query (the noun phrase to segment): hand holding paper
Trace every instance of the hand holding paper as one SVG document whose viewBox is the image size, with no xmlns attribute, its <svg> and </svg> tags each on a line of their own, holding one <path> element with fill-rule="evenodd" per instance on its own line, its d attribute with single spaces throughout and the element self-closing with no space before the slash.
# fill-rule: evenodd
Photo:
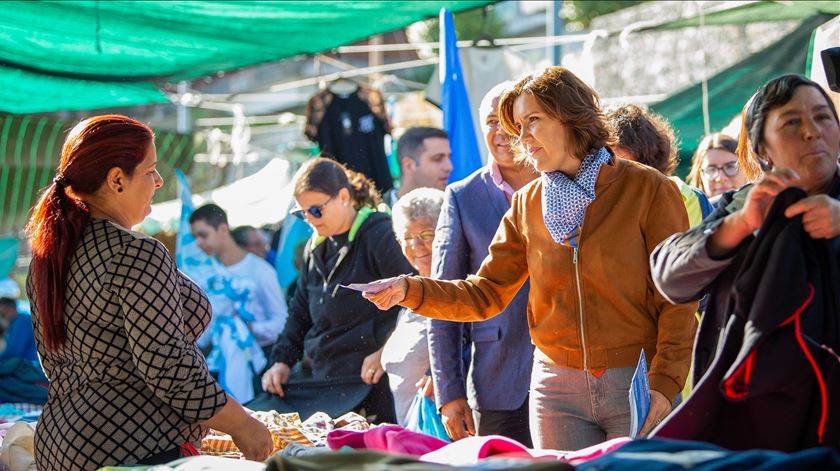
<svg viewBox="0 0 840 471">
<path fill-rule="evenodd" d="M 399 275 L 401 276 L 376 281 L 366 284 L 351 284 L 344 287 L 361 291 L 364 298 L 372 302 L 381 310 L 387 310 L 398 304 L 405 299 L 408 286 L 407 280 L 403 279 L 409 275 Z"/>
<path fill-rule="evenodd" d="M 375 294 L 379 293 L 397 283 L 399 280 L 408 275 L 400 275 L 400 276 L 378 280 L 368 283 L 353 283 L 346 285 L 340 285 L 341 287 L 362 292 L 364 293 Z"/>
</svg>

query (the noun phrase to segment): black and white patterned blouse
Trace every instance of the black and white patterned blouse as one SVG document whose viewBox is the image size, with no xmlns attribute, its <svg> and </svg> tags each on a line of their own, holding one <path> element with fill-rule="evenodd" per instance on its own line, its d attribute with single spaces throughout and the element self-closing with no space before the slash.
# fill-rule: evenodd
<svg viewBox="0 0 840 471">
<path fill-rule="evenodd" d="M 36 429 L 35 454 L 38 470 L 58 470 L 95 469 L 104 465 L 133 464 L 151 455 L 176 448 L 186 442 L 198 442 L 205 431 L 199 423 L 217 414 L 226 402 L 226 395 L 209 374 L 203 357 L 194 343 L 210 321 L 210 305 L 205 296 L 193 282 L 177 270 L 171 257 L 159 241 L 123 228 L 105 220 L 92 219 L 71 259 L 65 293 L 65 320 L 67 339 L 60 351 L 48 352 L 42 338 L 31 275 L 27 286 L 32 308 L 38 350 L 46 375 L 50 380 L 48 400 Z"/>
</svg>

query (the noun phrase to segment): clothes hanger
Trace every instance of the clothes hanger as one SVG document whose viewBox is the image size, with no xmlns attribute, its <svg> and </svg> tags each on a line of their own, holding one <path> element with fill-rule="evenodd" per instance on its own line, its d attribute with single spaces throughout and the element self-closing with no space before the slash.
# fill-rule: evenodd
<svg viewBox="0 0 840 471">
<path fill-rule="evenodd" d="M 340 77 L 329 84 L 328 88 L 330 92 L 343 97 L 347 96 L 358 91 L 359 89 L 359 84 L 352 80 L 344 77 Z"/>
</svg>

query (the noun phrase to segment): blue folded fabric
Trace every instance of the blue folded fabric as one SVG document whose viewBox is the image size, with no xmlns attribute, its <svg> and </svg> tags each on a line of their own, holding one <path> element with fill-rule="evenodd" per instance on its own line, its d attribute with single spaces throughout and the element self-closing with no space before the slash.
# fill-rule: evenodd
<svg viewBox="0 0 840 471">
<path fill-rule="evenodd" d="M 577 471 L 683 471 L 687 469 L 694 471 L 714 471 L 723 470 L 732 471 L 749 470 L 753 471 L 822 470 L 840 470 L 840 454 L 828 448 L 813 448 L 793 453 L 762 450 L 732 451 L 705 442 L 666 440 L 662 439 L 639 439 L 628 443 L 610 453 L 577 466 Z"/>
<path fill-rule="evenodd" d="M 48 380 L 41 369 L 39 363 L 19 358 L 13 358 L 0 361 L 0 402 L 26 403 L 43 405 L 47 402 Z"/>
</svg>

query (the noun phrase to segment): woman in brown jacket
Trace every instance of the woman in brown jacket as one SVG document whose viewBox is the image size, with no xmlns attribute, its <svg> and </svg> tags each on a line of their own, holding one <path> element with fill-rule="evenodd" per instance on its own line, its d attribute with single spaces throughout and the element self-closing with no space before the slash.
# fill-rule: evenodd
<svg viewBox="0 0 840 471">
<path fill-rule="evenodd" d="M 525 77 L 501 99 L 499 114 L 504 131 L 518 137 L 518 149 L 542 176 L 516 193 L 478 273 L 460 281 L 442 281 L 419 277 L 405 278 L 380 293 L 364 295 L 383 310 L 398 303 L 426 317 L 458 321 L 480 321 L 499 314 L 530 276 L 528 320 L 535 351 L 530 398 L 531 430 L 535 447 L 573 450 L 630 434 L 629 384 L 642 349 L 650 362 L 651 409 L 643 428 L 644 433 L 669 413 L 672 400 L 682 388 L 688 371 L 696 304 L 672 305 L 654 289 L 647 261 L 650 253 L 661 240 L 688 227 L 686 212 L 676 186 L 656 170 L 614 157 L 608 146 L 612 141 L 594 90 L 563 67 L 550 67 L 540 74 Z"/>
</svg>

